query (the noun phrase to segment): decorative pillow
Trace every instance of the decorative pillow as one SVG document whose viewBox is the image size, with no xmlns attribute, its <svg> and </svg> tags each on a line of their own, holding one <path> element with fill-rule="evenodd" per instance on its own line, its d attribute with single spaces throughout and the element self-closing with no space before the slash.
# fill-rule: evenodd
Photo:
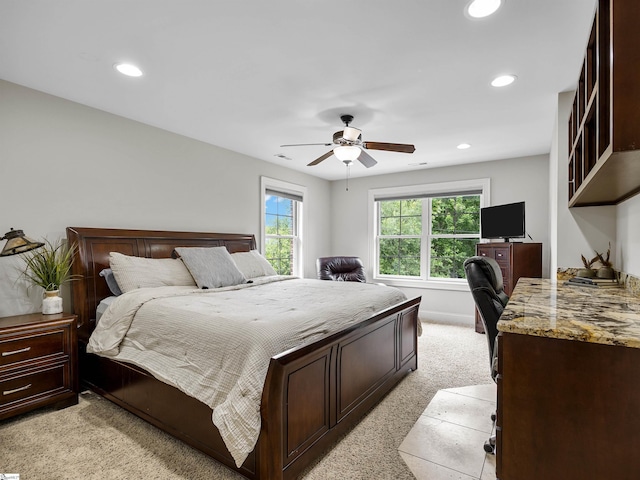
<svg viewBox="0 0 640 480">
<path fill-rule="evenodd" d="M 130 256 L 115 252 L 110 252 L 109 263 L 118 285 L 123 293 L 139 288 L 166 286 L 196 286 L 194 280 L 189 271 L 180 259 L 165 258 L 158 259 Z"/>
<path fill-rule="evenodd" d="M 243 274 L 245 278 L 249 279 L 264 276 L 277 275 L 277 272 L 273 268 L 266 258 L 265 258 L 256 250 L 252 250 L 248 252 L 237 252 L 230 255 L 238 268 Z"/>
<path fill-rule="evenodd" d="M 236 285 L 246 282 L 246 278 L 237 267 L 228 251 L 225 247 L 179 247 L 174 250 L 180 255 L 182 260 L 195 280 L 199 288 L 215 288 Z"/>
<path fill-rule="evenodd" d="M 122 292 L 117 282 L 111 268 L 105 268 L 98 274 L 105 279 L 110 291 L 111 291 L 112 295 L 118 296 L 122 294 Z"/>
</svg>

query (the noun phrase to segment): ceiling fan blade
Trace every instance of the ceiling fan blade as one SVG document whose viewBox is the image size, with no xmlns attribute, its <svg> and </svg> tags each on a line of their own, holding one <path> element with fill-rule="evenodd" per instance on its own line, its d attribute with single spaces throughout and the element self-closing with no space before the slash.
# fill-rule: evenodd
<svg viewBox="0 0 640 480">
<path fill-rule="evenodd" d="M 367 153 L 363 150 L 361 150 L 361 152 L 359 156 L 358 155 L 358 160 L 367 168 L 373 167 L 378 162 L 374 159 Z"/>
<path fill-rule="evenodd" d="M 280 145 L 280 147 L 285 147 L 304 146 L 330 146 L 333 144 L 331 143 L 306 143 L 304 144 L 292 144 Z"/>
<path fill-rule="evenodd" d="M 415 146 L 411 144 L 384 143 L 382 142 L 363 142 L 362 146 L 367 149 L 378 150 L 391 151 L 403 153 L 413 153 L 415 150 Z"/>
<path fill-rule="evenodd" d="M 306 166 L 314 166 L 318 164 L 328 158 L 332 155 L 333 155 L 333 150 L 330 150 L 330 151 L 313 161 Z"/>
</svg>

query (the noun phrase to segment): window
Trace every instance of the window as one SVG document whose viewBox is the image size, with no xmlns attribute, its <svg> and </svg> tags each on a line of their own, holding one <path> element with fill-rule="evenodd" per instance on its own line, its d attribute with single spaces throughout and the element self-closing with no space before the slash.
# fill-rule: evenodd
<svg viewBox="0 0 640 480">
<path fill-rule="evenodd" d="M 304 187 L 262 177 L 262 197 L 263 201 L 262 216 L 262 236 L 263 254 L 275 269 L 278 274 L 302 276 L 302 220 L 303 200 L 305 191 Z"/>
<path fill-rule="evenodd" d="M 454 282 L 465 277 L 463 265 L 465 259 L 475 254 L 475 246 L 480 240 L 480 209 L 488 198 L 489 180 L 482 180 L 375 190 L 370 192 L 373 208 L 373 257 L 376 277 L 385 281 L 406 280 Z"/>
</svg>

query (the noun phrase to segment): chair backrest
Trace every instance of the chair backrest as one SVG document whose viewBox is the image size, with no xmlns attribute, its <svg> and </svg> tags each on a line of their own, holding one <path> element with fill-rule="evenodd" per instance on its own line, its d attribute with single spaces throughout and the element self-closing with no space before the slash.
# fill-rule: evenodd
<svg viewBox="0 0 640 480">
<path fill-rule="evenodd" d="M 498 321 L 509 299 L 503 289 L 503 279 L 499 265 L 494 259 L 480 256 L 475 256 L 467 259 L 464 263 L 467 281 L 483 323 L 488 343 L 490 364 L 492 375 L 494 375 L 494 353 L 495 340 L 498 333 L 497 326 Z"/>
<path fill-rule="evenodd" d="M 331 257 L 319 257 L 316 262 L 318 279 L 324 280 L 345 281 L 352 281 L 366 283 L 363 263 L 359 257 L 347 256 L 335 256 Z"/>
</svg>

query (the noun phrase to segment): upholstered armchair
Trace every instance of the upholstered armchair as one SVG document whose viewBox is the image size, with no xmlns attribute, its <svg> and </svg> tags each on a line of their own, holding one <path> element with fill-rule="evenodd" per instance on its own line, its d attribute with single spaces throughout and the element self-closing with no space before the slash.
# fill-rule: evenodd
<svg viewBox="0 0 640 480">
<path fill-rule="evenodd" d="M 353 281 L 366 283 L 366 279 L 364 271 L 364 265 L 359 257 L 347 256 L 334 256 L 330 257 L 319 257 L 316 262 L 318 279 L 324 280 L 343 281 Z"/>
</svg>

